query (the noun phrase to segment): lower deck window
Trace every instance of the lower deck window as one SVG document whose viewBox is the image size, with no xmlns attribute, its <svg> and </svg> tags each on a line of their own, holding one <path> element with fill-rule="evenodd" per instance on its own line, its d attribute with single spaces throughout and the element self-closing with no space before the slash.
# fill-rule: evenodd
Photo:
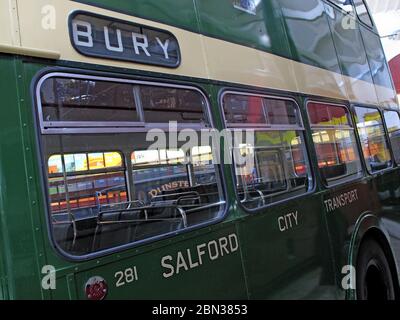
<svg viewBox="0 0 400 320">
<path fill-rule="evenodd" d="M 39 82 L 37 98 L 38 121 L 41 131 L 41 149 L 46 174 L 48 205 L 53 239 L 61 251 L 71 256 L 87 256 L 152 240 L 217 221 L 223 213 L 225 205 L 219 167 L 213 163 L 211 147 L 194 144 L 190 148 L 183 142 L 172 141 L 174 136 L 168 134 L 170 120 L 180 128 L 191 129 L 200 137 L 200 130 L 211 127 L 206 96 L 197 88 L 125 79 L 115 79 L 96 76 L 54 73 L 45 75 Z M 167 137 L 164 146 L 154 146 L 153 140 L 149 140 L 147 134 L 156 127 Z"/>
<path fill-rule="evenodd" d="M 392 166 L 392 161 L 381 115 L 378 109 L 362 107 L 356 107 L 355 109 L 358 133 L 359 133 L 361 143 L 364 156 L 368 171 L 372 173 L 378 171 L 386 169 Z"/>
<path fill-rule="evenodd" d="M 236 178 L 236 186 L 238 199 L 245 208 L 251 210 L 267 206 L 269 204 L 303 194 L 309 191 L 313 185 L 303 135 L 304 130 L 298 108 L 294 100 L 244 93 L 228 92 L 223 95 L 222 104 L 226 126 L 241 136 L 242 140 L 235 144 L 233 150 L 234 165 Z"/>
<path fill-rule="evenodd" d="M 303 141 L 302 132 L 294 131 L 257 131 L 255 134 L 255 145 L 244 145 L 239 148 L 239 153 L 244 153 L 252 155 L 248 159 L 254 159 L 254 162 L 247 163 L 243 166 L 236 164 L 235 168 L 237 180 L 237 191 L 240 202 L 248 209 L 253 209 L 267 205 L 274 202 L 296 196 L 307 192 L 311 186 L 311 179 Z"/>
<path fill-rule="evenodd" d="M 358 151 L 354 128 L 353 127 L 349 112 L 345 106 L 331 104 L 319 102 L 308 102 L 307 109 L 311 123 L 313 140 L 318 161 L 318 165 L 321 177 L 327 185 L 331 185 L 357 178 L 362 175 L 362 167 L 360 157 Z"/>
<path fill-rule="evenodd" d="M 185 153 L 182 149 L 170 149 L 154 150 L 127 148 L 123 151 L 85 152 L 53 154 L 48 157 L 47 163 L 49 200 L 54 239 L 63 250 L 72 255 L 84 255 L 176 232 L 214 220 L 220 216 L 224 204 L 218 171 L 212 161 L 211 147 L 195 147 Z M 58 137 L 50 136 L 45 140 L 47 147 L 63 149 L 99 145 L 103 145 L 110 138 L 97 139 L 93 136 Z M 135 141 L 134 134 L 114 135 L 112 141 L 117 138 L 124 146 L 130 141 Z"/>
</svg>

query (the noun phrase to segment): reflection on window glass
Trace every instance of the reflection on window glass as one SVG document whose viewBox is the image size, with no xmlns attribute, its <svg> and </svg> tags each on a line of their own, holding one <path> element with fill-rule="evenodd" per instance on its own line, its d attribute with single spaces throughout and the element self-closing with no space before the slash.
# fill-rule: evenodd
<svg viewBox="0 0 400 320">
<path fill-rule="evenodd" d="M 301 131 L 271 131 L 255 132 L 256 138 L 255 145 L 251 145 L 244 143 L 238 147 L 240 156 L 250 156 L 254 161 L 242 165 L 235 157 L 235 169 L 237 180 L 237 187 L 240 200 L 245 207 L 252 209 L 266 205 L 272 202 L 276 201 L 304 193 L 310 188 L 310 172 L 306 156 L 305 147 L 303 140 Z"/>
<path fill-rule="evenodd" d="M 53 155 L 48 158 L 48 178 L 50 205 L 55 240 L 63 250 L 76 255 L 82 255 L 173 232 L 217 218 L 224 204 L 221 200 L 221 190 L 217 183 L 217 175 L 210 146 L 199 146 L 188 150 L 187 154 L 181 149 L 137 150 L 131 153 L 132 176 L 133 184 L 128 192 L 126 170 L 121 152 L 99 152 Z"/>
<path fill-rule="evenodd" d="M 89 155 L 88 153 L 89 167 L 90 170 L 101 169 L 105 167 L 105 163 L 104 154 L 102 153 L 90 153 Z"/>
<path fill-rule="evenodd" d="M 389 136 L 392 148 L 396 163 L 400 165 L 400 120 L 399 115 L 397 112 L 393 111 L 385 111 L 384 114 L 385 123 L 389 133 Z"/>
<path fill-rule="evenodd" d="M 244 124 L 248 123 L 255 124 L 266 124 L 266 119 L 264 111 L 263 101 L 261 97 L 257 97 L 242 95 L 228 94 L 224 96 L 224 104 L 225 118 L 228 123 L 237 124 Z"/>
<path fill-rule="evenodd" d="M 371 108 L 356 107 L 355 109 L 357 122 L 357 127 L 361 142 L 365 160 L 369 171 L 373 172 L 385 169 L 392 165 L 391 156 L 388 147 L 381 115 L 377 109 Z"/>
<path fill-rule="evenodd" d="M 41 121 L 41 142 L 48 189 L 48 201 L 52 235 L 57 246 L 68 254 L 81 257 L 148 240 L 154 241 L 163 236 L 171 236 L 190 228 L 217 221 L 224 212 L 225 203 L 218 165 L 214 164 L 211 146 L 197 146 L 189 148 L 182 142 L 171 142 L 168 133 L 165 149 L 152 150 L 146 136 L 151 127 L 157 127 L 162 123 L 174 121 L 188 129 L 194 129 L 198 137 L 200 128 L 211 127 L 211 122 L 208 117 L 206 96 L 195 88 L 139 81 L 103 78 L 80 75 L 66 74 L 62 76 L 44 78 L 41 82 L 38 113 Z M 128 130 L 124 126 L 136 128 Z"/>
<path fill-rule="evenodd" d="M 263 124 L 270 125 L 301 125 L 294 102 L 290 100 L 282 100 L 265 97 L 231 94 L 226 94 L 223 99 L 224 107 L 225 119 L 228 124 L 233 125 L 243 124 L 247 125 L 259 125 Z"/>
<path fill-rule="evenodd" d="M 361 161 L 358 152 L 354 129 L 352 127 L 349 113 L 345 107 L 333 105 L 311 102 L 306 106 L 313 129 L 312 134 L 318 160 L 318 165 L 322 178 L 330 185 L 352 179 L 361 175 L 362 171 Z"/>
<path fill-rule="evenodd" d="M 200 124 L 204 126 L 211 125 L 207 116 L 207 104 L 203 95 L 198 91 L 191 89 L 168 87 L 130 83 L 121 83 L 102 80 L 97 78 L 92 80 L 56 77 L 52 77 L 45 80 L 40 89 L 42 116 L 46 126 L 64 126 L 63 122 L 68 122 L 68 126 L 87 125 L 104 125 L 108 122 L 117 122 L 119 126 L 132 125 L 136 122 L 161 123 L 167 123 L 172 120 L 182 123 Z"/>
<path fill-rule="evenodd" d="M 105 166 L 108 168 L 117 167 L 121 167 L 123 166 L 121 154 L 117 152 L 105 152 L 104 155 L 105 162 Z"/>
<path fill-rule="evenodd" d="M 43 84 L 41 88 L 41 97 L 44 121 L 87 121 L 91 122 L 98 121 L 139 121 L 135 103 L 133 86 L 128 84 L 108 82 L 97 80 L 90 80 L 63 78 L 48 78 Z"/>
<path fill-rule="evenodd" d="M 275 125 L 297 125 L 301 126 L 300 118 L 297 113 L 298 111 L 293 101 L 287 100 L 282 100 L 266 98 L 264 100 L 266 110 L 267 120 L 268 124 Z"/>
<path fill-rule="evenodd" d="M 373 24 L 365 3 L 364 0 L 353 0 L 356 10 L 357 14 L 362 22 L 371 27 L 372 27 Z"/>
<path fill-rule="evenodd" d="M 353 6 L 351 2 L 351 0 L 330 0 L 331 2 L 335 4 L 341 8 L 346 12 L 353 12 Z"/>
<path fill-rule="evenodd" d="M 311 124 L 314 126 L 316 125 L 321 126 L 351 126 L 351 121 L 348 112 L 346 108 L 340 106 L 310 102 L 307 106 L 307 108 Z"/>
<path fill-rule="evenodd" d="M 244 130 L 241 143 L 235 146 L 233 153 L 238 197 L 243 206 L 249 209 L 253 209 L 265 206 L 273 202 L 305 193 L 311 186 L 311 176 L 306 154 L 300 117 L 296 104 L 292 101 L 257 96 L 234 94 L 226 94 L 223 99 L 226 123 L 233 127 L 239 124 L 246 124 L 246 130 L 255 125 L 251 131 L 254 135 L 254 143 L 249 143 Z M 258 125 L 262 123 L 275 129 L 266 131 Z M 290 127 L 294 129 L 283 129 Z"/>
<path fill-rule="evenodd" d="M 144 112 L 144 117 L 146 122 L 163 123 L 171 121 L 176 121 L 180 123 L 199 123 L 208 124 L 204 111 L 206 106 L 203 96 L 197 91 L 181 89 L 146 86 L 140 86 L 140 97 Z"/>
<path fill-rule="evenodd" d="M 88 170 L 87 155 L 85 154 L 70 154 L 64 156 L 65 167 L 65 171 L 68 172 L 72 172 L 83 171 Z"/>
<path fill-rule="evenodd" d="M 60 155 L 54 155 L 50 157 L 48 161 L 48 170 L 49 174 L 56 173 L 62 173 L 63 171 L 62 159 Z"/>
</svg>

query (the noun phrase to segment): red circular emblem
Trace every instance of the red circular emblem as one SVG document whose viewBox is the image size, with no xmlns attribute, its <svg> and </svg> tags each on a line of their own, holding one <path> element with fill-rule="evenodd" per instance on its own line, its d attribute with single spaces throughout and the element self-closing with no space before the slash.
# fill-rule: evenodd
<svg viewBox="0 0 400 320">
<path fill-rule="evenodd" d="M 89 279 L 86 283 L 85 287 L 85 291 L 86 295 L 89 300 L 103 300 L 106 296 L 108 291 L 108 287 L 106 282 L 102 277 L 98 276 L 94 276 Z"/>
</svg>

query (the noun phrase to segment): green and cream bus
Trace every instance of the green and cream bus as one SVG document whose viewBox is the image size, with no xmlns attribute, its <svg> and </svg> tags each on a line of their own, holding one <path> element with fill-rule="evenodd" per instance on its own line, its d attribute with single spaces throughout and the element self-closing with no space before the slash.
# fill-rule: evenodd
<svg viewBox="0 0 400 320">
<path fill-rule="evenodd" d="M 363 0 L 134 0 L 0 0 L 0 91 L 2 98 L 0 117 L 0 299 L 399 299 L 400 251 L 400 123 L 398 102 L 376 27 Z M 229 147 L 224 138 L 221 144 L 199 142 L 188 148 L 185 137 L 206 132 L 230 132 L 243 134 L 238 146 Z M 254 159 L 243 166 L 233 157 L 234 151 Z M 161 137 L 165 133 L 164 147 L 151 148 Z"/>
</svg>

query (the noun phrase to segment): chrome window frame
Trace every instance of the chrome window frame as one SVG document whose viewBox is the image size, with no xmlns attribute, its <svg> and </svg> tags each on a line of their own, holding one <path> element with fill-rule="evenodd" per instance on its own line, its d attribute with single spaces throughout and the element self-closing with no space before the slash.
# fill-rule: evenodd
<svg viewBox="0 0 400 320">
<path fill-rule="evenodd" d="M 205 129 L 214 127 L 212 120 L 209 101 L 204 93 L 198 88 L 191 86 L 150 81 L 126 79 L 122 78 L 89 75 L 64 72 L 50 72 L 40 78 L 36 85 L 36 100 L 39 123 L 42 134 L 65 134 L 88 133 L 110 133 L 133 132 L 141 132 L 149 130 L 153 128 L 169 128 L 168 123 L 145 122 L 143 110 L 140 105 L 136 105 L 136 111 L 140 121 L 45 121 L 43 118 L 43 112 L 41 96 L 41 89 L 44 82 L 49 79 L 58 77 L 68 79 L 94 80 L 106 82 L 136 85 L 144 85 L 158 87 L 188 90 L 198 92 L 203 99 L 205 107 L 203 110 L 206 117 L 208 126 L 196 122 L 190 123 L 182 123 L 177 125 L 178 130 L 189 127 L 193 129 Z M 137 103 L 136 94 L 135 101 Z"/>
<path fill-rule="evenodd" d="M 278 131 L 283 130 L 282 127 L 286 130 L 291 130 L 296 129 L 305 130 L 304 125 L 303 119 L 302 119 L 299 106 L 296 100 L 292 98 L 269 95 L 247 92 L 227 90 L 221 94 L 220 101 L 222 116 L 223 121 L 226 128 L 233 129 L 251 128 L 264 129 L 269 131 L 278 130 Z M 248 96 L 279 100 L 290 101 L 294 102 L 295 107 L 298 117 L 300 124 L 296 125 L 272 125 L 267 123 L 263 124 L 256 123 L 254 124 L 240 124 L 231 123 L 226 120 L 223 99 L 228 94 L 240 95 L 244 96 Z M 263 110 L 265 114 L 265 106 L 263 101 Z"/>
<path fill-rule="evenodd" d="M 389 135 L 388 134 L 385 121 L 384 118 L 383 111 L 377 106 L 367 106 L 358 104 L 354 104 L 353 107 L 353 113 L 355 124 L 356 125 L 355 130 L 357 130 L 357 134 L 361 149 L 361 152 L 364 164 L 367 171 L 370 176 L 374 175 L 383 173 L 392 169 L 396 166 L 396 162 L 393 155 L 392 148 Z M 355 120 L 357 115 L 356 114 L 356 108 L 373 109 L 377 111 L 380 115 L 382 128 L 383 130 L 384 136 L 386 143 L 387 149 L 390 155 L 391 165 L 386 168 L 379 170 L 375 171 L 371 171 L 368 166 L 365 158 L 364 153 L 362 150 L 362 144 L 359 133 L 358 132 L 357 123 Z"/>
<path fill-rule="evenodd" d="M 68 72 L 50 71 L 38 76 L 32 91 L 35 96 L 35 112 L 38 118 L 37 125 L 40 129 L 39 133 L 39 151 L 40 164 L 48 160 L 43 158 L 42 147 L 42 137 L 51 134 L 55 135 L 70 134 L 123 133 L 136 133 L 145 132 L 153 128 L 169 129 L 168 123 L 146 123 L 129 127 L 86 127 L 80 126 L 68 128 L 44 128 L 43 125 L 40 91 L 42 85 L 45 80 L 51 77 L 57 76 L 73 78 L 95 79 L 126 83 L 149 85 L 161 87 L 186 89 L 199 92 L 204 100 L 205 105 L 203 109 L 208 121 L 207 126 L 191 123 L 177 124 L 177 131 L 188 127 L 195 130 L 206 129 L 214 129 L 215 127 L 211 111 L 210 102 L 204 92 L 195 86 L 153 81 L 125 79 L 117 77 L 95 76 L 82 72 L 78 73 Z M 144 239 L 80 255 L 77 255 L 63 250 L 54 238 L 54 232 L 51 223 L 51 210 L 49 200 L 49 194 L 48 175 L 43 165 L 42 168 L 42 174 L 44 190 L 44 201 L 46 209 L 46 220 L 49 238 L 52 245 L 60 256 L 70 261 L 86 261 L 145 245 L 150 245 L 158 241 L 179 236 L 178 241 L 188 232 L 189 232 L 213 225 L 222 221 L 226 218 L 228 210 L 228 200 L 227 191 L 225 185 L 225 179 L 221 163 L 220 165 L 214 164 L 219 200 L 204 207 L 206 209 L 214 207 L 220 207 L 216 213 L 214 218 L 180 230 L 161 234 Z M 127 179 L 127 175 L 132 173 L 127 171 L 126 159 L 124 156 L 125 162 L 125 178 L 128 192 L 130 192 L 130 186 Z"/>
<path fill-rule="evenodd" d="M 266 94 L 258 93 L 260 92 L 243 91 L 228 89 L 222 89 L 219 94 L 219 105 L 224 127 L 233 131 L 247 129 L 253 129 L 259 132 L 282 131 L 294 130 L 303 132 L 302 139 L 303 137 L 303 144 L 305 152 L 305 159 L 308 165 L 308 174 L 307 179 L 310 184 L 306 192 L 299 195 L 285 197 L 284 199 L 275 200 L 265 204 L 265 196 L 263 201 L 263 205 L 252 208 L 248 208 L 242 204 L 238 195 L 237 180 L 234 164 L 232 166 L 232 174 L 233 176 L 235 195 L 240 207 L 246 212 L 253 214 L 263 212 L 266 208 L 284 203 L 307 195 L 313 192 L 316 188 L 315 177 L 309 153 L 305 134 L 306 130 L 301 112 L 300 106 L 294 98 L 285 96 Z M 236 126 L 233 124 L 230 125 L 226 120 L 224 108 L 224 97 L 228 94 L 262 97 L 263 98 L 269 98 L 277 100 L 293 101 L 300 121 L 300 125 L 270 125 L 266 124 L 256 125 L 258 124 L 252 125 L 240 124 Z M 277 192 L 268 196 L 277 196 L 288 192 L 284 191 L 282 192 Z"/>
<path fill-rule="evenodd" d="M 363 160 L 364 158 L 363 154 L 358 145 L 358 132 L 352 117 L 352 113 L 350 108 L 346 104 L 334 103 L 310 99 L 305 103 L 307 115 L 312 135 L 313 129 L 320 130 L 335 130 L 333 129 L 353 131 L 355 140 L 355 150 L 357 151 L 361 167 L 361 171 L 348 175 L 344 175 L 332 178 L 333 183 L 329 183 L 328 180 L 322 181 L 324 186 L 328 188 L 332 188 L 342 184 L 354 181 L 359 179 L 364 176 Z M 311 121 L 309 112 L 308 111 L 308 103 L 314 103 L 326 105 L 331 106 L 337 106 L 346 109 L 349 119 L 350 125 L 313 125 Z M 315 142 L 312 140 L 314 151 L 316 153 Z M 316 167 L 318 171 L 321 171 L 317 163 Z"/>
<path fill-rule="evenodd" d="M 390 147 L 391 150 L 394 163 L 394 167 L 396 166 L 397 168 L 400 164 L 400 161 L 396 161 L 396 155 L 394 154 L 394 150 L 391 137 L 391 133 L 389 132 L 389 128 L 387 127 L 387 123 L 385 119 L 385 114 L 391 112 L 395 112 L 397 115 L 400 122 L 400 115 L 398 110 L 394 109 L 383 109 L 382 112 L 384 124 L 389 141 Z M 399 157 L 400 159 L 400 154 Z"/>
</svg>

